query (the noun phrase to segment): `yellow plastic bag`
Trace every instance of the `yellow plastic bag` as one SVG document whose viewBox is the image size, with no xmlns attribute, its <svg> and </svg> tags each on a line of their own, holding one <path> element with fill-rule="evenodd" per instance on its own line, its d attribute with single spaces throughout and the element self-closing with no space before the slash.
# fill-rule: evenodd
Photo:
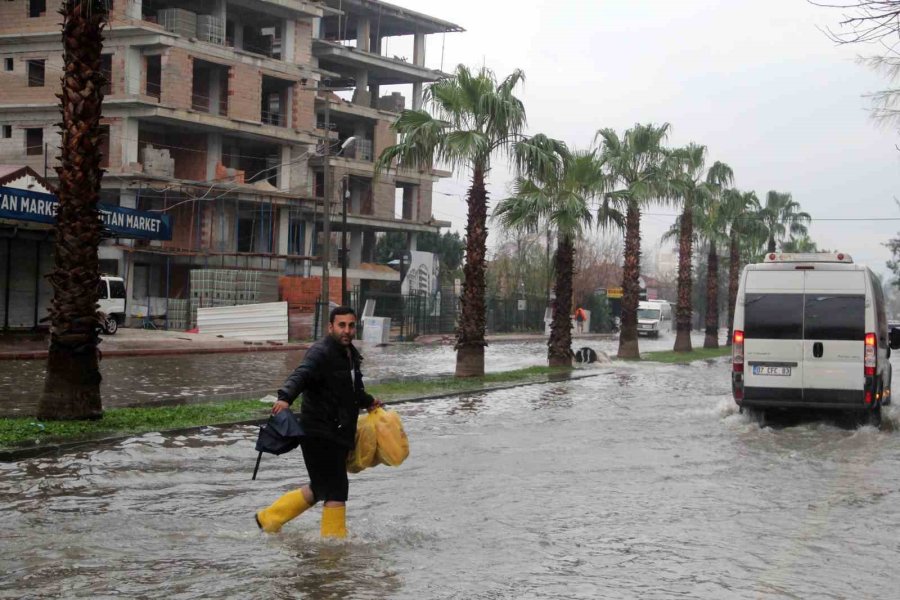
<svg viewBox="0 0 900 600">
<path fill-rule="evenodd" d="M 407 436 L 403 429 L 399 415 L 393 411 L 386 411 L 380 408 L 373 411 L 370 416 L 374 416 L 377 441 L 376 450 L 376 458 L 378 463 L 393 466 L 400 466 L 409 455 L 409 445 Z"/>
<path fill-rule="evenodd" d="M 371 413 L 358 417 L 355 448 L 348 453 L 347 462 L 347 470 L 351 473 L 358 473 L 364 469 L 372 467 L 378 464 L 376 457 L 377 434 L 376 431 L 376 420 Z"/>
</svg>

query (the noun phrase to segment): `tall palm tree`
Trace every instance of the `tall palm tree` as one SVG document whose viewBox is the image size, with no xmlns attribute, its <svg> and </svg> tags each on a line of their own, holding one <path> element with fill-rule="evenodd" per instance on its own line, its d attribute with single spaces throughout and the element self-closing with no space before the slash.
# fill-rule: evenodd
<svg viewBox="0 0 900 600">
<path fill-rule="evenodd" d="M 543 179 L 517 178 L 514 185 L 514 195 L 500 202 L 493 213 L 504 228 L 537 231 L 540 226 L 548 224 L 557 231 L 557 247 L 555 255 L 555 299 L 552 305 L 551 333 L 548 342 L 548 365 L 552 366 L 572 366 L 571 321 L 572 295 L 575 266 L 575 242 L 584 230 L 592 225 L 591 200 L 603 190 L 604 179 L 601 165 L 595 152 L 576 152 L 563 160 L 559 169 Z M 614 223 L 622 217 L 615 210 L 605 210 L 602 206 L 597 216 L 604 222 Z"/>
<path fill-rule="evenodd" d="M 672 153 L 677 168 L 672 178 L 673 194 L 681 198 L 682 204 L 682 212 L 679 229 L 678 301 L 676 309 L 676 336 L 673 350 L 677 352 L 690 352 L 692 348 L 691 338 L 692 304 L 692 262 L 694 210 L 703 197 L 710 196 L 715 199 L 720 195 L 723 187 L 730 184 L 733 179 L 733 171 L 727 164 L 717 161 L 704 174 L 707 150 L 705 146 L 692 143 L 685 147 L 678 149 Z"/>
<path fill-rule="evenodd" d="M 405 168 L 430 168 L 436 161 L 453 167 L 471 169 L 471 183 L 467 196 L 466 252 L 460 314 L 455 347 L 457 352 L 456 373 L 458 377 L 479 376 L 484 374 L 485 322 L 485 257 L 486 253 L 488 197 L 485 180 L 495 154 L 511 158 L 521 176 L 546 175 L 559 167 L 560 151 L 565 149 L 561 143 L 541 135 L 529 138 L 522 134 L 527 123 L 524 105 L 514 92 L 519 83 L 524 80 L 524 72 L 517 70 L 499 82 L 492 71 L 484 68 L 474 72 L 460 64 L 452 76 L 434 83 L 425 90 L 424 110 L 404 110 L 393 127 L 400 135 L 398 143 L 385 149 L 377 160 L 377 171 L 385 171 L 393 166 Z"/>
<path fill-rule="evenodd" d="M 765 225 L 768 236 L 768 243 L 767 252 L 777 252 L 777 243 L 790 236 L 802 236 L 808 233 L 807 226 L 811 220 L 810 214 L 800 211 L 800 204 L 793 200 L 790 193 L 783 193 L 772 190 L 767 193 L 765 204 L 760 213 L 760 217 Z"/>
<path fill-rule="evenodd" d="M 668 134 L 670 127 L 668 123 L 657 126 L 652 124 L 636 124 L 620 138 L 613 129 L 600 129 L 595 136 L 595 143 L 600 142 L 600 157 L 605 165 L 610 189 L 604 196 L 610 205 L 624 208 L 625 222 L 622 311 L 618 353 L 618 358 L 640 359 L 637 331 L 637 310 L 639 299 L 640 255 L 640 215 L 643 208 L 665 196 L 668 192 L 668 178 L 666 166 L 666 154 L 662 145 Z"/>
<path fill-rule="evenodd" d="M 49 313 L 51 336 L 44 389 L 38 404 L 38 417 L 49 419 L 73 419 L 100 418 L 102 414 L 98 345 L 99 318 L 97 312 L 99 277 L 98 247 L 102 228 L 97 206 L 102 176 L 100 142 L 100 122 L 105 80 L 101 66 L 102 32 L 108 21 L 108 0 L 65 0 L 60 11 L 63 17 L 62 32 L 64 67 L 61 92 L 58 96 L 62 113 L 59 182 L 56 192 L 59 202 L 55 232 L 55 267 L 48 277 L 54 291 Z"/>
<path fill-rule="evenodd" d="M 742 266 L 742 246 L 752 247 L 754 238 L 759 239 L 766 235 L 759 220 L 755 218 L 761 208 L 755 192 L 742 192 L 736 189 L 728 189 L 723 192 L 722 203 L 723 219 L 728 230 L 729 250 L 728 318 L 729 333 L 726 344 L 731 345 L 733 333 L 734 314 L 739 284 L 739 277 Z"/>
</svg>

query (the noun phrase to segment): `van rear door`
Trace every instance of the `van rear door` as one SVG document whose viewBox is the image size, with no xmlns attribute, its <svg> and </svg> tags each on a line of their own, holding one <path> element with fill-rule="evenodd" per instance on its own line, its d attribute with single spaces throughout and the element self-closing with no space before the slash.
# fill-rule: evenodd
<svg viewBox="0 0 900 600">
<path fill-rule="evenodd" d="M 804 343 L 804 397 L 806 402 L 817 404 L 831 404 L 864 403 L 864 369 L 866 294 L 865 272 L 861 270 L 846 271 L 830 270 L 810 270 L 805 272 Z"/>
<path fill-rule="evenodd" d="M 744 398 L 748 401 L 774 401 L 790 403 L 802 403 L 804 377 L 803 348 L 804 275 L 802 271 L 790 270 L 749 270 L 746 277 L 744 297 L 745 379 Z"/>
</svg>

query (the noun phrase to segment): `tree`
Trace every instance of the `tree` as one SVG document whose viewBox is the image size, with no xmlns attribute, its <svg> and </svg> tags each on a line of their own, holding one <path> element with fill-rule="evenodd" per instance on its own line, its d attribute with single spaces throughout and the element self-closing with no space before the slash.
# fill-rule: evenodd
<svg viewBox="0 0 900 600">
<path fill-rule="evenodd" d="M 842 19 L 839 23 L 840 30 L 826 29 L 826 36 L 839 45 L 858 44 L 871 45 L 884 50 L 885 54 L 859 58 L 859 61 L 885 76 L 894 83 L 900 75 L 900 59 L 896 47 L 897 42 L 900 38 L 900 0 L 832 0 L 825 2 L 810 1 L 813 5 L 843 10 Z M 893 124 L 900 122 L 900 90 L 895 86 L 869 94 L 872 102 L 872 115 L 876 120 L 889 122 Z"/>
<path fill-rule="evenodd" d="M 526 123 L 525 107 L 514 91 L 525 75 L 519 69 L 498 83 L 493 71 L 483 68 L 475 72 L 460 64 L 452 76 L 430 85 L 425 92 L 424 103 L 433 113 L 423 110 L 404 110 L 393 127 L 401 135 L 398 143 L 385 149 L 377 160 L 377 171 L 393 168 L 429 168 L 436 162 L 446 163 L 453 169 L 466 168 L 471 170 L 471 184 L 467 194 L 466 253 L 464 267 L 464 279 L 455 347 L 457 352 L 456 373 L 458 377 L 479 376 L 484 374 L 485 322 L 485 274 L 488 198 L 485 180 L 495 154 L 511 158 L 519 174 L 525 176 L 548 173 L 557 168 L 561 143 L 539 134 L 528 139 L 523 133 Z"/>
<path fill-rule="evenodd" d="M 38 417 L 46 419 L 99 419 L 102 415 L 98 345 L 100 322 L 97 311 L 98 289 L 100 278 L 98 254 L 102 225 L 97 207 L 102 177 L 100 143 L 104 77 L 101 64 L 102 32 L 108 21 L 107 0 L 66 0 L 59 11 L 63 17 L 62 34 L 64 67 L 59 97 L 62 116 L 60 125 L 61 137 L 58 195 L 59 202 L 55 232 L 55 265 L 48 277 L 54 292 L 49 311 L 50 343 L 44 388 L 38 403 Z"/>
<path fill-rule="evenodd" d="M 807 226 L 811 220 L 810 214 L 799 210 L 801 205 L 793 200 L 790 193 L 783 193 L 772 190 L 767 193 L 765 205 L 761 209 L 759 216 L 766 230 L 768 239 L 767 252 L 777 252 L 777 243 L 789 236 L 802 235 L 808 235 Z"/>
<path fill-rule="evenodd" d="M 668 134 L 670 125 L 637 124 L 620 138 L 613 129 L 601 129 L 596 134 L 595 143 L 600 142 L 600 159 L 604 163 L 610 190 L 604 194 L 604 202 L 610 207 L 615 207 L 625 214 L 623 289 L 618 357 L 636 359 L 640 358 L 637 334 L 637 309 L 639 300 L 640 254 L 640 215 L 643 208 L 658 200 L 667 193 L 668 183 L 665 161 L 665 154 L 662 144 Z"/>
<path fill-rule="evenodd" d="M 500 202 L 495 210 L 494 215 L 504 228 L 532 232 L 547 222 L 557 231 L 557 247 L 555 255 L 555 298 L 552 304 L 552 319 L 550 336 L 548 342 L 548 363 L 550 367 L 572 366 L 571 327 L 572 293 L 575 270 L 575 242 L 583 231 L 592 225 L 591 200 L 603 190 L 604 179 L 602 169 L 595 152 L 580 152 L 564 157 L 559 169 L 540 179 L 517 178 L 514 185 L 515 195 Z M 614 211 L 601 211 L 599 216 L 609 222 L 621 222 L 621 215 Z"/>
<path fill-rule="evenodd" d="M 742 242 L 748 245 L 752 245 L 754 239 L 761 239 L 765 234 L 760 222 L 755 218 L 760 209 L 759 200 L 754 192 L 742 192 L 736 189 L 728 189 L 723 192 L 722 203 L 723 219 L 728 230 L 729 252 L 728 313 L 728 332 L 727 345 L 732 343 L 734 315 L 739 284 L 739 277 L 742 266 L 741 255 Z"/>
<path fill-rule="evenodd" d="M 677 352 L 690 352 L 692 348 L 691 338 L 692 298 L 692 258 L 694 211 L 696 206 L 706 197 L 718 198 L 724 186 L 729 185 L 733 179 L 732 168 L 717 160 L 704 175 L 707 147 L 693 143 L 672 153 L 675 164 L 675 171 L 672 177 L 673 194 L 681 199 L 683 207 L 679 227 L 678 300 L 676 310 L 676 336 L 673 350 Z"/>
<path fill-rule="evenodd" d="M 792 253 L 814 253 L 819 252 L 817 245 L 808 235 L 805 234 L 798 237 L 792 237 L 782 243 L 782 251 Z"/>
</svg>

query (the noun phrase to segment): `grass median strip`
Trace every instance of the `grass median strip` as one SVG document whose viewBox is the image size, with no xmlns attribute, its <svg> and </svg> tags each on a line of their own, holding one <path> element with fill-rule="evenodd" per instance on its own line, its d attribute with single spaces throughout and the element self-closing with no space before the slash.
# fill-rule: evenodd
<svg viewBox="0 0 900 600">
<path fill-rule="evenodd" d="M 684 364 L 699 360 L 712 359 L 730 355 L 731 351 L 730 345 L 713 349 L 698 348 L 688 352 L 660 351 L 648 352 L 642 354 L 642 360 L 648 362 L 657 362 L 673 364 Z"/>
<path fill-rule="evenodd" d="M 150 432 L 245 421 L 265 418 L 269 411 L 269 406 L 254 399 L 167 406 L 107 409 L 101 419 L 93 421 L 39 421 L 33 417 L 0 418 L 0 449 L 75 441 L 97 437 L 120 435 L 135 435 Z M 496 385 L 538 380 L 552 374 L 565 373 L 567 369 L 532 367 L 524 369 L 488 374 L 483 377 L 460 379 L 449 377 L 422 380 L 390 381 L 367 386 L 367 390 L 380 399 L 388 401 L 442 393 L 476 391 Z"/>
</svg>

